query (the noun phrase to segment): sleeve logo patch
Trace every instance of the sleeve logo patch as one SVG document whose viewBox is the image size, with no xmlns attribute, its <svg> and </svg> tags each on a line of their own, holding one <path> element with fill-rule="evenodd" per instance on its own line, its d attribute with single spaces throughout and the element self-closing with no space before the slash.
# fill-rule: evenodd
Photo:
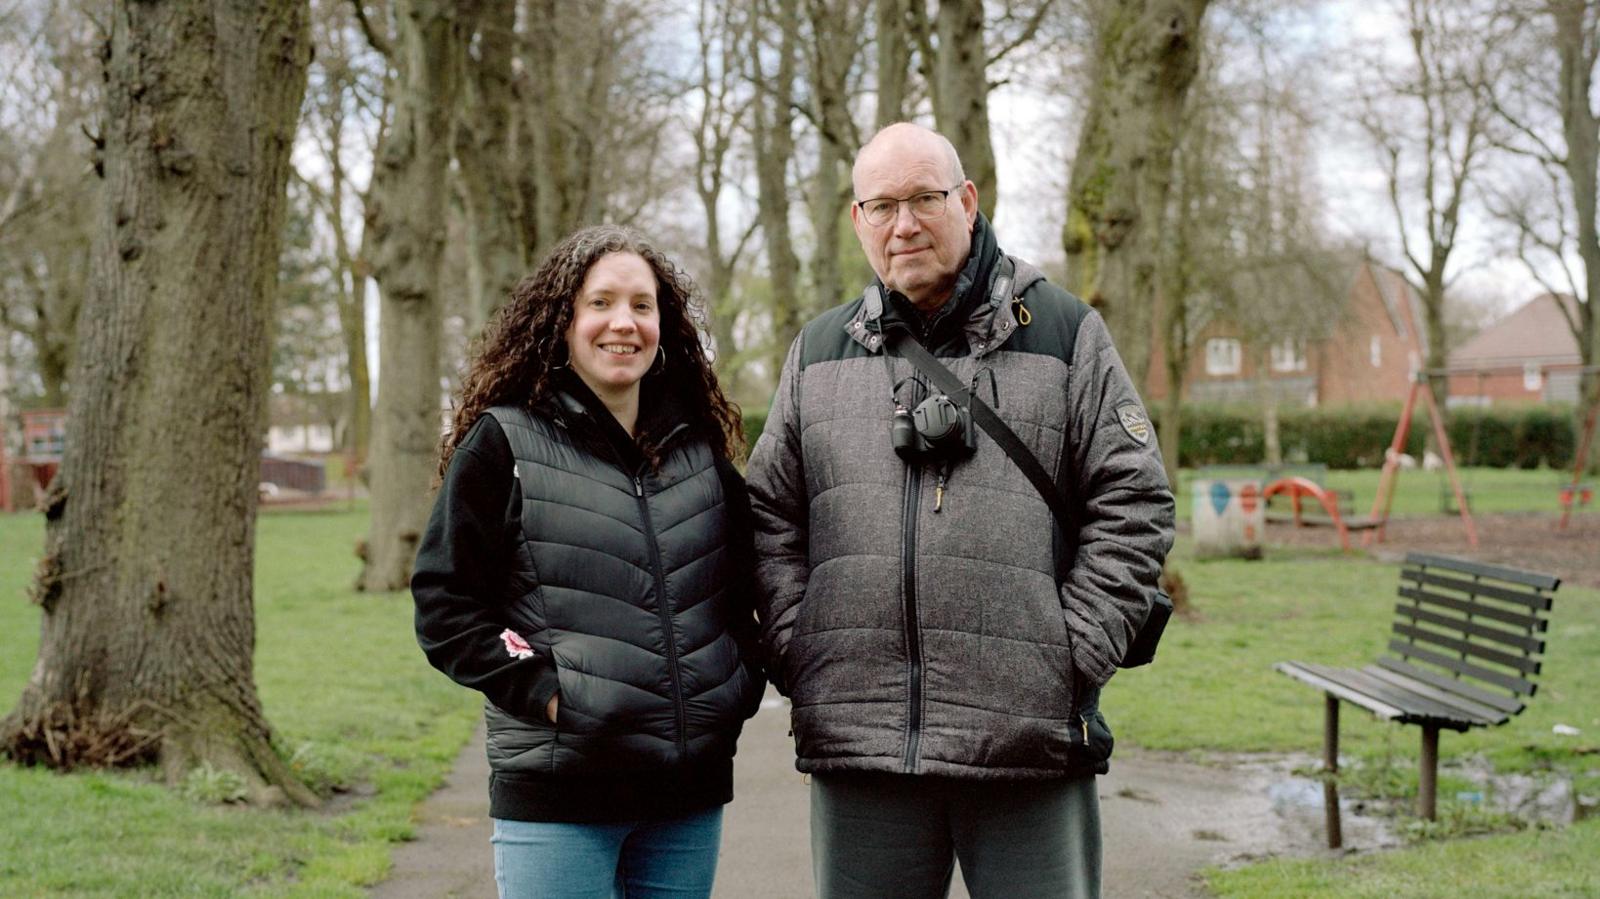
<svg viewBox="0 0 1600 899">
<path fill-rule="evenodd" d="M 1151 430 L 1149 420 L 1144 410 L 1138 404 L 1128 404 L 1116 408 L 1119 422 L 1128 435 L 1141 445 L 1148 445 Z"/>
</svg>

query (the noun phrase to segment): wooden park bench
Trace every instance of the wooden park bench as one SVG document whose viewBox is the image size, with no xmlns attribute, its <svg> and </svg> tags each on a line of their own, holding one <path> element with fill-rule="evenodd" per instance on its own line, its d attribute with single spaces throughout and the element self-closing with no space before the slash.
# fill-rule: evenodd
<svg viewBox="0 0 1600 899">
<path fill-rule="evenodd" d="M 1387 655 L 1362 668 L 1341 668 L 1294 661 L 1277 663 L 1275 669 L 1325 692 L 1325 801 L 1329 848 L 1338 848 L 1342 842 L 1336 784 L 1339 702 L 1351 702 L 1386 720 L 1422 727 L 1417 815 L 1435 820 L 1438 735 L 1443 728 L 1464 732 L 1473 727 L 1502 725 L 1521 712 L 1536 690 L 1552 598 L 1561 581 L 1552 576 L 1436 555 L 1411 553 L 1402 569 Z"/>
</svg>

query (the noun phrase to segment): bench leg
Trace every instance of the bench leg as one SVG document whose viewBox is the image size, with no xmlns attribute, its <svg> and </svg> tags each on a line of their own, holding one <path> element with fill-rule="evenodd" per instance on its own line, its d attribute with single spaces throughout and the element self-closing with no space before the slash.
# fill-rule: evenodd
<svg viewBox="0 0 1600 899">
<path fill-rule="evenodd" d="M 1323 781 L 1326 828 L 1329 849 L 1337 849 L 1342 847 L 1342 825 L 1337 783 L 1339 728 L 1339 699 L 1329 692 L 1325 697 L 1324 775 Z"/>
<path fill-rule="evenodd" d="M 1416 811 L 1419 817 L 1429 820 L 1436 820 L 1436 786 L 1439 728 L 1423 725 L 1419 769 L 1419 787 Z"/>
</svg>

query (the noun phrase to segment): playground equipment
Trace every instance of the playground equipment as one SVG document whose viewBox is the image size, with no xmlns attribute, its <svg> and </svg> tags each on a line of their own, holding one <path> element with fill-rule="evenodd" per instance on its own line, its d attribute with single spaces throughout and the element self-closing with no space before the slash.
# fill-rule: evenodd
<svg viewBox="0 0 1600 899">
<path fill-rule="evenodd" d="M 1582 483 L 1582 479 L 1594 441 L 1597 423 L 1600 419 L 1600 406 L 1590 407 L 1587 414 L 1575 459 L 1572 480 L 1562 491 L 1560 495 L 1562 514 L 1557 526 L 1558 530 L 1565 530 L 1569 522 L 1572 509 L 1575 503 L 1581 507 L 1589 504 L 1593 497 L 1593 487 Z M 1600 366 L 1591 366 L 1584 370 L 1600 370 Z"/>
<path fill-rule="evenodd" d="M 1386 453 L 1386 458 L 1370 518 L 1374 522 L 1373 531 L 1363 536 L 1363 545 L 1369 545 L 1375 536 L 1377 542 L 1383 542 L 1400 468 L 1399 461 L 1408 438 L 1419 395 L 1423 398 L 1428 411 L 1440 457 L 1443 461 L 1457 510 L 1462 520 L 1470 547 L 1476 549 L 1478 544 L 1476 528 L 1464 491 L 1441 413 L 1429 384 L 1432 377 L 1450 377 L 1450 370 L 1419 370 L 1414 375 L 1390 449 Z"/>
<path fill-rule="evenodd" d="M 1304 477 L 1292 476 L 1279 479 L 1266 486 L 1262 493 L 1263 501 L 1279 495 L 1287 496 L 1291 502 L 1293 524 L 1300 527 L 1327 523 L 1334 527 L 1338 533 L 1342 547 L 1347 552 L 1351 551 L 1349 531 L 1364 531 L 1378 526 L 1377 522 L 1369 518 L 1347 520 L 1340 510 L 1337 494 Z M 1302 511 L 1302 498 L 1310 498 L 1316 500 L 1327 514 L 1326 522 L 1304 517 Z"/>
</svg>

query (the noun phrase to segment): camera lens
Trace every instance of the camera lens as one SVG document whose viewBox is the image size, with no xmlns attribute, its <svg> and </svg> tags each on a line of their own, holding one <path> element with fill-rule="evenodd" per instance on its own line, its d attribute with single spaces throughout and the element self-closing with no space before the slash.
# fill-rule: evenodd
<svg viewBox="0 0 1600 899">
<path fill-rule="evenodd" d="M 962 425 L 960 411 L 947 396 L 937 395 L 922 402 L 912 414 L 916 430 L 927 442 L 940 445 L 958 434 Z"/>
</svg>

